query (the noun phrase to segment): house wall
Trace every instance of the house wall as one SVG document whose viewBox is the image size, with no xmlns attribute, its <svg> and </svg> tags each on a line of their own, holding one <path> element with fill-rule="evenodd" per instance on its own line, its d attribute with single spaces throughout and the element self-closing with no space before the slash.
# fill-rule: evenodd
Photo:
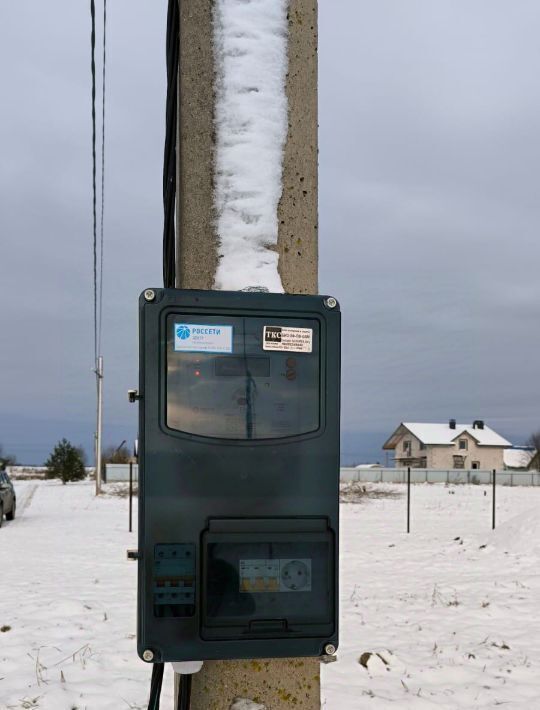
<svg viewBox="0 0 540 710">
<path fill-rule="evenodd" d="M 429 452 L 427 448 L 423 450 L 421 448 L 421 443 L 418 438 L 409 433 L 405 433 L 399 440 L 395 449 L 396 467 L 400 463 L 399 459 L 408 458 L 418 458 L 423 456 L 427 457 Z M 410 454 L 403 449 L 403 445 L 405 441 L 411 441 L 411 447 Z M 429 468 L 429 459 L 426 464 Z"/>
<path fill-rule="evenodd" d="M 480 460 L 481 463 L 480 468 L 491 470 L 493 469 L 500 470 L 504 469 L 504 447 L 477 447 L 481 455 Z"/>
<path fill-rule="evenodd" d="M 455 452 L 454 447 L 430 445 L 431 446 L 427 446 L 428 452 L 428 468 L 435 469 L 440 469 L 453 468 L 453 455 Z"/>
<path fill-rule="evenodd" d="M 428 445 L 425 450 L 420 450 L 420 441 L 411 434 L 406 433 L 399 440 L 395 450 L 396 466 L 400 465 L 399 459 L 403 459 L 405 455 L 403 448 L 403 443 L 406 439 L 411 441 L 411 457 L 416 458 L 427 456 L 427 468 L 445 470 L 454 468 L 454 455 L 465 455 L 464 464 L 465 469 L 472 468 L 473 462 L 479 461 L 479 468 L 485 470 L 502 470 L 504 466 L 503 455 L 504 447 L 478 446 L 475 441 L 469 434 L 465 433 L 457 439 L 453 446 L 439 445 Z M 467 450 L 459 450 L 459 439 L 466 439 L 468 443 Z"/>
</svg>

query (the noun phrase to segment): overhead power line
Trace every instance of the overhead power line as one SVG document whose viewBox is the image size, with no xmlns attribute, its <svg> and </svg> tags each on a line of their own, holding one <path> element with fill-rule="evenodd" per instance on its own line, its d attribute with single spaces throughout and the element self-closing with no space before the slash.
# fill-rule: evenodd
<svg viewBox="0 0 540 710">
<path fill-rule="evenodd" d="M 106 35 L 107 13 L 107 0 L 103 0 L 103 37 L 102 60 L 102 134 L 101 157 L 101 203 L 100 226 L 100 261 L 99 284 L 99 294 L 98 345 L 97 349 L 100 354 L 101 352 L 102 324 L 103 302 L 103 274 L 104 252 L 104 220 L 105 198 L 105 117 L 106 95 Z"/>
<path fill-rule="evenodd" d="M 96 103 L 96 79 L 95 56 L 95 4 L 94 0 L 90 0 L 91 22 L 91 65 L 92 87 L 92 104 L 91 108 L 92 116 L 92 178 L 93 220 L 93 302 L 94 324 L 94 361 L 97 362 L 98 351 L 97 347 L 98 343 L 98 338 L 97 275 L 97 214 L 96 205 L 97 201 L 96 196 L 96 111 L 95 107 Z"/>
<path fill-rule="evenodd" d="M 107 11 L 106 0 L 103 0 L 103 36 L 102 59 L 102 106 L 101 117 L 102 121 L 101 142 L 101 193 L 100 216 L 100 238 L 98 243 L 97 228 L 97 164 L 96 141 L 97 137 L 96 118 L 96 64 L 95 60 L 96 46 L 96 15 L 95 0 L 90 0 L 91 20 L 91 66 L 92 88 L 92 193 L 93 215 L 93 295 L 94 317 L 94 356 L 95 362 L 101 351 L 103 303 L 104 235 L 105 183 L 105 140 L 106 76 L 106 33 Z"/>
</svg>

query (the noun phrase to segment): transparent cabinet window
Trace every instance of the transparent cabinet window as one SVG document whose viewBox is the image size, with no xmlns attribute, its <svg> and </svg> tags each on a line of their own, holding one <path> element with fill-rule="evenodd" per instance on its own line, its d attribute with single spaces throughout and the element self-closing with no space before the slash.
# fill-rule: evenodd
<svg viewBox="0 0 540 710">
<path fill-rule="evenodd" d="M 192 320 L 184 314 L 174 314 L 167 317 L 167 426 L 175 430 L 207 437 L 242 440 L 284 438 L 316 431 L 319 427 L 320 356 L 319 351 L 319 322 L 314 319 L 200 316 Z M 265 338 L 273 340 L 265 345 Z"/>
</svg>

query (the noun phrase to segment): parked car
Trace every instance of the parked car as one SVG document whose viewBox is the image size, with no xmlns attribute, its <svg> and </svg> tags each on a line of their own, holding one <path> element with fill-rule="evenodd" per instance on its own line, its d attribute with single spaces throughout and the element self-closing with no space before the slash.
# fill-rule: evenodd
<svg viewBox="0 0 540 710">
<path fill-rule="evenodd" d="M 12 520 L 15 518 L 16 508 L 16 494 L 12 483 L 6 471 L 4 470 L 0 470 L 0 528 L 2 525 L 4 516 L 5 514 L 7 520 Z"/>
</svg>

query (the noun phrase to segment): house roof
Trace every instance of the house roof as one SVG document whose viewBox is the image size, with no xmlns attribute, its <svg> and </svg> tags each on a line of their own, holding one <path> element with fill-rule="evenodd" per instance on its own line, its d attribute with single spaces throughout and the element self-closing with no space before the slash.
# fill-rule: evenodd
<svg viewBox="0 0 540 710">
<path fill-rule="evenodd" d="M 531 462 L 536 452 L 534 449 L 526 447 L 505 449 L 503 453 L 504 465 L 508 468 L 512 468 L 517 469 L 521 468 L 526 469 Z"/>
<path fill-rule="evenodd" d="M 400 425 L 384 445 L 382 449 L 394 449 L 401 436 L 408 431 L 426 445 L 452 445 L 456 439 L 466 433 L 475 439 L 479 446 L 493 446 L 508 447 L 512 444 L 484 424 L 484 429 L 475 428 L 471 425 L 465 424 L 456 424 L 456 428 L 450 428 L 449 423 L 415 423 L 405 422 Z"/>
</svg>

